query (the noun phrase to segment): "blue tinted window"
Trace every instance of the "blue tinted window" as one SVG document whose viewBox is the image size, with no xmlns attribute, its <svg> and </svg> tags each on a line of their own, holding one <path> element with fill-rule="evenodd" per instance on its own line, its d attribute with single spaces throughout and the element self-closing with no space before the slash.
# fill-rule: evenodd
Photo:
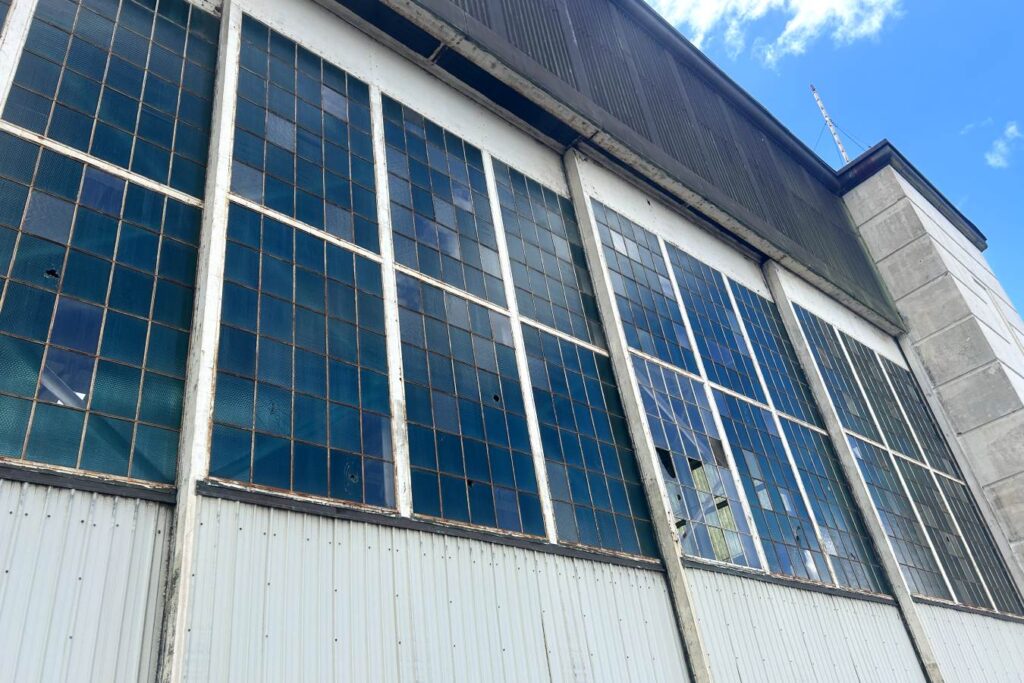
<svg viewBox="0 0 1024 683">
<path fill-rule="evenodd" d="M 827 435 L 783 418 L 781 424 L 814 513 L 824 545 L 824 550 L 828 553 L 837 582 L 843 586 L 875 592 L 885 592 L 887 584 L 840 466 L 834 449 Z"/>
<path fill-rule="evenodd" d="M 742 509 L 721 438 L 718 434 L 704 389 L 698 381 L 634 355 L 633 363 L 664 480 L 668 489 L 677 528 L 684 551 L 690 555 L 757 568 L 759 563 L 747 520 Z"/>
<path fill-rule="evenodd" d="M 393 458 L 380 264 L 237 205 L 230 206 L 227 254 L 210 475 L 269 487 L 389 507 L 394 507 Z"/>
<path fill-rule="evenodd" d="M 9 431 L 0 438 L 6 456 L 168 483 L 174 480 L 194 282 L 200 210 L 76 162 L 0 134 L 0 157 L 8 159 L 0 170 L 11 190 L 0 194 L 0 213 L 11 230 L 4 229 L 10 254 L 2 262 L 3 299 L 0 308 L 0 343 L 4 369 L 0 389 L 14 414 L 25 414 L 25 421 L 3 427 Z M 49 209 L 41 215 L 60 218 L 60 230 L 52 229 L 54 222 L 33 223 L 31 205 L 61 208 L 56 213 Z M 22 450 L 22 437 L 30 420 L 31 426 Z"/>
<path fill-rule="evenodd" d="M 821 419 L 812 393 L 776 306 L 773 302 L 732 281 L 731 286 L 746 329 L 776 409 L 811 424 L 821 426 Z"/>
<path fill-rule="evenodd" d="M 922 457 L 886 379 L 883 369 L 873 350 L 842 332 L 842 337 L 860 381 L 884 435 L 886 442 L 891 449 L 921 462 Z"/>
<path fill-rule="evenodd" d="M 913 593 L 945 599 L 951 599 L 922 528 L 915 515 L 906 491 L 901 483 L 890 455 L 883 450 L 849 435 L 849 442 L 892 547 L 904 577 Z"/>
<path fill-rule="evenodd" d="M 398 283 L 403 357 L 413 483 L 413 506 L 416 513 L 542 536 L 544 529 L 522 394 L 513 346 L 511 324 L 506 316 L 400 273 Z"/>
<path fill-rule="evenodd" d="M 957 523 L 991 594 L 998 610 L 1021 615 L 1024 611 L 1024 605 L 990 533 L 966 485 L 938 475 L 937 480 L 949 505 L 951 512 Z"/>
<path fill-rule="evenodd" d="M 494 165 L 498 194 L 520 314 L 524 316 L 598 346 L 605 343 L 579 230 L 571 202 L 501 162 L 495 160 Z"/>
<path fill-rule="evenodd" d="M 843 426 L 848 429 L 876 441 L 881 438 L 872 419 L 866 402 L 856 382 L 856 378 L 845 356 L 835 329 L 831 326 L 799 306 L 793 306 L 800 322 L 817 365 Z"/>
<path fill-rule="evenodd" d="M 684 304 L 704 366 L 708 380 L 762 402 L 765 398 L 737 316 L 732 306 L 722 274 L 670 244 L 668 244 L 669 255 Z"/>
<path fill-rule="evenodd" d="M 397 262 L 502 306 L 506 304 L 495 234 L 480 150 L 401 104 L 385 96 L 383 100 L 385 135 L 387 146 L 392 228 Z"/>
<path fill-rule="evenodd" d="M 10 8 L 11 0 L 0 0 L 0 30 L 3 27 L 7 16 L 7 14 Z"/>
<path fill-rule="evenodd" d="M 612 282 L 618 309 L 628 344 L 634 348 L 690 372 L 696 372 L 696 364 L 658 239 L 655 235 L 612 211 L 596 201 L 592 201 L 593 208 Z"/>
<path fill-rule="evenodd" d="M 97 3 L 78 0 L 40 0 L 3 115 L 3 119 L 195 196 L 203 194 L 219 19 L 182 0 L 158 0 L 145 7 L 128 0 Z"/>
<path fill-rule="evenodd" d="M 621 403 L 608 357 L 524 324 L 523 331 L 558 532 L 559 540 L 638 554 L 656 555 L 649 512 Z"/>
<path fill-rule="evenodd" d="M 768 411 L 717 390 L 715 399 L 740 477 L 743 483 L 770 570 L 777 573 L 831 583 L 828 568 L 773 418 Z"/>
<path fill-rule="evenodd" d="M 991 608 L 991 604 L 987 597 L 978 575 L 967 553 L 966 545 L 955 529 L 953 519 L 941 495 L 933 474 L 928 470 L 902 458 L 895 458 L 911 497 L 914 502 L 953 589 L 959 602 L 978 607 Z"/>
<path fill-rule="evenodd" d="M 232 192 L 374 252 L 379 250 L 368 86 L 251 17 L 244 16 L 235 129 Z"/>
<path fill-rule="evenodd" d="M 927 403 L 917 382 L 909 370 L 899 366 L 887 358 L 880 357 L 886 373 L 893 386 L 913 430 L 924 451 L 925 459 L 931 466 L 955 477 L 961 477 L 960 471 Z"/>
</svg>

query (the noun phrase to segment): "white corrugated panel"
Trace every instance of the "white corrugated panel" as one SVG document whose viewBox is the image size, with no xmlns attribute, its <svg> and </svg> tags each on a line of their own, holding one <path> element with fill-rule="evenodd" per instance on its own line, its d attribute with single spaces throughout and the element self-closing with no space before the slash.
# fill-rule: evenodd
<svg viewBox="0 0 1024 683">
<path fill-rule="evenodd" d="M 202 498 L 185 670 L 188 680 L 293 681 L 347 680 L 352 681 L 687 681 L 682 647 L 663 574 L 459 538 L 307 515 L 234 502 Z"/>
<path fill-rule="evenodd" d="M 789 683 L 804 681 L 827 681 L 831 683 L 924 681 L 918 660 L 895 606 L 794 588 L 712 571 L 688 569 L 702 636 L 716 681 L 783 681 Z"/>
<path fill-rule="evenodd" d="M 1018 623 L 931 605 L 919 605 L 918 608 L 926 631 L 935 651 L 945 683 L 975 683 L 982 681 L 989 683 L 1019 683 L 1024 680 L 1024 624 Z"/>
<path fill-rule="evenodd" d="M 15 681 L 147 681 L 155 678 L 169 524 L 172 509 L 156 503 L 71 490 L 0 480 L 0 679 Z"/>
</svg>

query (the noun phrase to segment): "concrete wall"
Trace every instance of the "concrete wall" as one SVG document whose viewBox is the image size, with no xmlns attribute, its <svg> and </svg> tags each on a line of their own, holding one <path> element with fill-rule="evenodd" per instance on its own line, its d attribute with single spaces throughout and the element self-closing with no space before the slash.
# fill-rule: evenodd
<svg viewBox="0 0 1024 683">
<path fill-rule="evenodd" d="M 888 166 L 846 194 L 845 201 L 867 247 L 908 326 L 907 342 L 921 363 L 964 452 L 967 467 L 989 500 L 1019 562 L 1024 566 L 1024 324 L 982 254 L 952 224 L 894 169 Z"/>
<path fill-rule="evenodd" d="M 837 683 L 872 681 L 908 682 L 925 680 L 911 643 L 895 605 L 870 602 L 789 587 L 722 573 L 693 569 L 687 572 L 693 585 L 699 624 L 716 681 L 831 681 Z"/>
<path fill-rule="evenodd" d="M 24 483 L 0 480 L 0 681 L 144 681 L 155 679 L 171 508 L 157 503 Z"/>
<path fill-rule="evenodd" d="M 196 681 L 238 680 L 311 681 L 689 681 L 664 574 L 536 552 L 472 540 L 314 516 L 204 497 L 200 503 L 194 598 L 190 606 L 185 678 Z"/>
</svg>

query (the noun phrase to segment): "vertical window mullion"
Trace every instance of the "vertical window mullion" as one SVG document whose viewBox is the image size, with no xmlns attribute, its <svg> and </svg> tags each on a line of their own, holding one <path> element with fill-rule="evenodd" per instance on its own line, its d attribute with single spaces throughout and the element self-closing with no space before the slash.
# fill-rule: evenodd
<svg viewBox="0 0 1024 683">
<path fill-rule="evenodd" d="M 392 415 L 393 464 L 395 471 L 395 498 L 399 513 L 405 517 L 411 517 L 413 511 L 407 411 L 404 379 L 395 258 L 390 209 L 390 197 L 381 91 L 378 85 L 370 85 L 371 130 L 373 146 L 380 253 L 382 261 L 382 275 L 390 400 Z"/>
<path fill-rule="evenodd" d="M 545 463 L 531 377 L 527 358 L 516 293 L 512 273 L 506 236 L 495 177 L 493 159 L 487 151 L 482 151 L 483 164 L 496 238 L 498 255 L 505 291 L 506 304 L 510 315 L 514 349 L 520 378 L 526 419 L 531 447 L 534 467 L 547 539 L 552 543 L 557 543 L 558 539 L 548 475 Z"/>
</svg>

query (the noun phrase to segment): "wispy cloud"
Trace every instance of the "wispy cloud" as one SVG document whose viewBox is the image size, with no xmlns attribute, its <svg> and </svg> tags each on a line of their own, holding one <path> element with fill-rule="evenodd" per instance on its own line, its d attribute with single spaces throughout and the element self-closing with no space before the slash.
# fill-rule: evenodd
<svg viewBox="0 0 1024 683">
<path fill-rule="evenodd" d="M 970 133 L 976 129 L 985 128 L 992 125 L 994 121 L 992 117 L 986 117 L 985 119 L 968 123 L 962 127 L 959 133 L 962 136 Z"/>
<path fill-rule="evenodd" d="M 1023 137 L 1016 121 L 1010 121 L 1006 125 L 1001 135 L 995 139 L 985 156 L 986 163 L 991 167 L 996 168 L 1005 168 L 1009 166 L 1011 157 L 1015 148 L 1019 146 L 1018 142 Z"/>
<path fill-rule="evenodd" d="M 803 53 L 809 45 L 827 32 L 836 43 L 844 44 L 875 36 L 881 31 L 886 21 L 900 13 L 901 0 L 646 0 L 671 23 L 684 31 L 698 47 L 704 46 L 720 32 L 730 56 L 738 56 L 747 47 L 746 27 L 770 15 L 786 18 L 785 26 L 776 37 L 757 36 L 753 42 L 755 52 L 768 66 L 774 66 L 783 56 Z"/>
</svg>

